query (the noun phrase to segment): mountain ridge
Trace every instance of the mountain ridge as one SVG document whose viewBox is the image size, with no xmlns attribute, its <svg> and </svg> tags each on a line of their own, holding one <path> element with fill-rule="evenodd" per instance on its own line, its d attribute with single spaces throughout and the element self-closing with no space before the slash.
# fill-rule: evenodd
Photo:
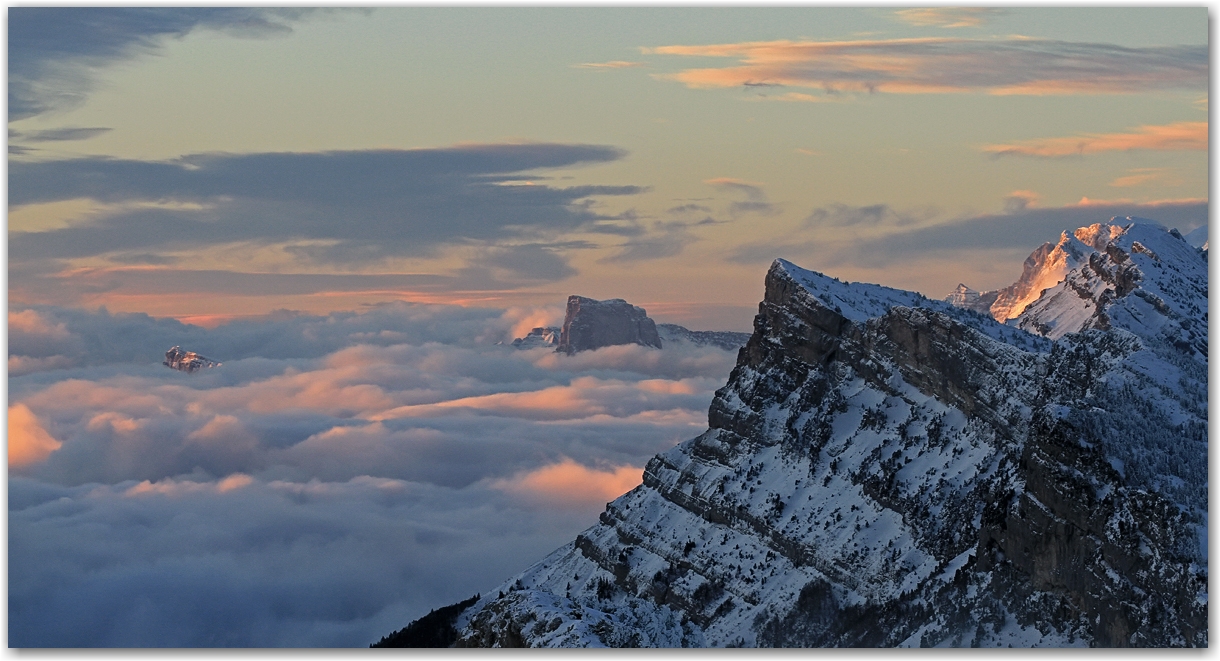
<svg viewBox="0 0 1220 661">
<path fill-rule="evenodd" d="M 609 504 L 596 525 L 462 612 L 455 621 L 458 646 L 1188 646 L 1207 645 L 1206 256 L 1171 230 L 1133 222 L 1084 227 L 1036 250 L 1029 263 L 1074 266 L 1005 324 L 979 312 L 878 285 L 846 283 L 778 259 L 770 268 L 753 333 L 709 408 L 709 430 L 654 457 L 646 466 L 642 484 Z"/>
</svg>

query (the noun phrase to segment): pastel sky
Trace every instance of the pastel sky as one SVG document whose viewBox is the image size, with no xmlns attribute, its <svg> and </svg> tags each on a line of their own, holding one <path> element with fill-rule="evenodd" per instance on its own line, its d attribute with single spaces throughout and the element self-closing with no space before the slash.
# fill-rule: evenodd
<svg viewBox="0 0 1220 661">
<path fill-rule="evenodd" d="M 48 303 L 146 313 L 208 323 L 284 309 L 322 313 L 399 299 L 499 307 L 556 303 L 570 294 L 628 298 L 661 319 L 703 328 L 748 330 L 766 268 L 776 256 L 844 278 L 896 285 L 941 297 L 960 281 L 982 290 L 1013 282 L 1028 252 L 1063 229 L 1132 213 L 1187 230 L 1207 222 L 1207 8 L 1108 9 L 726 8 L 381 8 L 366 10 L 229 9 L 129 11 L 16 8 L 10 11 L 10 298 L 14 304 Z"/>
<path fill-rule="evenodd" d="M 561 324 L 567 295 L 628 299 L 660 321 L 701 329 L 750 331 L 768 266 L 778 257 L 833 275 L 944 296 L 960 282 L 982 290 L 1013 283 L 1032 249 L 1067 229 L 1134 214 L 1188 231 L 1207 223 L 1209 57 L 1207 8 L 660 8 L 88 9 L 9 7 L 8 641 L 10 646 L 365 646 L 431 610 L 492 589 L 590 526 L 608 501 L 637 485 L 650 457 L 706 430 L 708 406 L 734 366 L 737 352 L 679 343 L 607 347 L 571 355 L 508 345 L 535 326 Z M 161 366 L 162 353 L 175 344 L 222 362 L 218 368 L 187 375 Z"/>
</svg>

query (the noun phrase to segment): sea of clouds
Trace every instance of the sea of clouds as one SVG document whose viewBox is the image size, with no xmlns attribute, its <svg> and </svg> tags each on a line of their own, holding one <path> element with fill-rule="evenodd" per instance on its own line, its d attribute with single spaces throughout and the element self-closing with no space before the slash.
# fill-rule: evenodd
<svg viewBox="0 0 1220 661">
<path fill-rule="evenodd" d="M 568 356 L 544 349 L 517 350 L 503 343 L 537 325 L 559 323 L 561 308 L 496 310 L 402 303 L 325 316 L 278 314 L 207 329 L 143 315 L 51 307 L 13 309 L 9 318 L 9 646 L 364 646 L 435 608 L 493 588 L 595 522 L 606 502 L 637 485 L 649 457 L 705 429 L 707 406 L 735 363 L 736 354 L 709 347 L 612 347 Z M 224 363 L 220 367 L 188 375 L 160 365 L 164 351 L 175 344 Z"/>
</svg>

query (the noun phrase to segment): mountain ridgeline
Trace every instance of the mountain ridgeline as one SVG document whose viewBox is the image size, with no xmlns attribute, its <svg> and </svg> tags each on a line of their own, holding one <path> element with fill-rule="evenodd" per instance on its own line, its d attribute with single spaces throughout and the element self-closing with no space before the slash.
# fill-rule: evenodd
<svg viewBox="0 0 1220 661">
<path fill-rule="evenodd" d="M 707 431 L 651 459 L 639 486 L 607 505 L 595 526 L 447 620 L 454 646 L 615 647 L 792 646 L 1207 646 L 1207 252 L 1148 220 L 1118 219 L 1065 234 L 1031 254 L 1021 279 L 983 305 L 963 287 L 946 302 L 876 285 L 843 282 L 778 259 L 770 268 L 752 334 L 710 407 Z"/>
<path fill-rule="evenodd" d="M 622 299 L 596 300 L 572 294 L 568 299 L 565 317 L 562 327 L 534 327 L 525 337 L 513 339 L 510 346 L 520 349 L 550 347 L 561 353 L 571 354 L 613 346 L 633 344 L 660 349 L 667 345 L 709 346 L 726 351 L 735 352 L 748 341 L 750 334 L 728 331 L 693 331 L 677 324 L 656 324 L 642 308 L 631 304 Z"/>
</svg>

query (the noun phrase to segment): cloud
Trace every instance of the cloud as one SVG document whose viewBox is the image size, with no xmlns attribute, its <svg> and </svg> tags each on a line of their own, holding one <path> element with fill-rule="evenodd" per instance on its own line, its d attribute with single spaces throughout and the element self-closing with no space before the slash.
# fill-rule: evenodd
<svg viewBox="0 0 1220 661">
<path fill-rule="evenodd" d="M 25 131 L 9 130 L 9 142 L 17 141 L 34 142 L 81 141 L 109 132 L 113 129 L 100 127 L 87 128 L 81 127 L 67 127 L 56 129 Z"/>
<path fill-rule="evenodd" d="M 534 243 L 486 248 L 476 263 L 508 270 L 513 276 L 540 281 L 556 281 L 565 279 L 577 273 L 564 256 L 557 251 L 556 247 Z"/>
<path fill-rule="evenodd" d="M 993 16 L 1004 13 L 1002 9 L 973 7 L 938 7 L 934 8 L 915 8 L 895 11 L 894 13 L 900 20 L 915 26 L 926 26 L 946 28 L 977 27 L 983 25 Z"/>
<path fill-rule="evenodd" d="M 931 93 L 980 92 L 995 94 L 1109 94 L 1185 88 L 1204 89 L 1208 71 L 1207 46 L 1134 47 L 1013 37 L 1001 39 L 918 38 L 881 40 L 748 42 L 699 46 L 665 46 L 647 49 L 647 53 L 678 56 L 736 58 L 740 66 L 688 69 L 675 74 L 658 74 L 657 78 L 681 82 L 692 88 L 727 88 L 758 85 L 804 87 L 820 90 L 822 97 L 845 92 Z"/>
<path fill-rule="evenodd" d="M 17 477 L 10 480 L 9 545 L 9 642 L 16 647 L 363 647 L 434 608 L 487 590 L 565 542 L 597 515 L 605 503 L 543 505 L 480 483 L 462 490 L 365 476 L 337 482 L 287 482 L 238 474 L 215 480 L 184 479 L 63 487 Z"/>
<path fill-rule="evenodd" d="M 707 180 L 703 182 L 723 191 L 745 194 L 746 200 L 729 203 L 729 214 L 734 217 L 744 214 L 773 215 L 779 213 L 779 207 L 769 202 L 762 185 L 737 179 L 725 177 L 720 177 Z"/>
<path fill-rule="evenodd" d="M 599 263 L 626 263 L 667 258 L 680 254 L 686 246 L 700 239 L 690 231 L 691 226 L 708 224 L 717 222 L 706 216 L 703 220 L 692 222 L 675 221 L 655 223 L 651 231 L 630 239 L 619 246 L 619 251 L 606 257 L 599 259 Z"/>
<path fill-rule="evenodd" d="M 14 405 L 26 406 L 45 432 L 66 445 L 29 470 L 32 476 L 65 484 L 168 479 L 197 473 L 215 479 L 236 472 L 258 476 L 268 471 L 297 480 L 344 480 L 363 475 L 464 486 L 478 480 L 508 476 L 544 458 L 568 457 L 586 464 L 607 459 L 609 435 L 622 444 L 610 454 L 618 464 L 637 465 L 662 448 L 698 431 L 711 396 L 733 365 L 733 353 L 705 347 L 675 347 L 662 351 L 631 345 L 566 356 L 548 350 L 520 351 L 493 343 L 508 340 L 531 315 L 524 311 L 468 310 L 451 306 L 394 305 L 367 312 L 232 323 L 210 330 L 133 315 L 114 315 L 46 308 L 16 312 L 10 360 L 44 361 L 9 381 Z M 225 362 L 222 368 L 187 376 L 160 366 L 161 354 L 172 342 Z M 54 341 L 35 341 L 39 329 L 57 329 Z"/>
<path fill-rule="evenodd" d="M 642 483 L 643 466 L 621 466 L 606 470 L 588 468 L 566 457 L 562 462 L 517 475 L 509 479 L 493 482 L 492 486 L 529 499 L 537 499 L 560 506 L 576 504 L 605 504 Z"/>
<path fill-rule="evenodd" d="M 161 43 L 168 38 L 181 38 L 198 29 L 211 29 L 246 38 L 260 38 L 291 33 L 293 24 L 318 10 L 283 8 L 205 8 L 137 7 L 115 8 L 87 7 L 14 7 L 8 12 L 9 122 L 56 110 L 67 109 L 80 104 L 92 90 L 97 72 L 104 67 L 140 56 L 159 52 Z"/>
<path fill-rule="evenodd" d="M 1138 202 L 1117 200 L 1092 201 L 1085 198 L 1079 204 L 1060 207 L 1042 207 L 1029 203 L 1035 199 L 1018 191 L 1005 200 L 1005 213 L 979 215 L 954 219 L 940 219 L 930 210 L 895 211 L 887 205 L 830 207 L 827 215 L 832 218 L 844 218 L 860 231 L 844 235 L 841 230 L 828 233 L 815 223 L 807 224 L 803 230 L 779 239 L 742 244 L 729 254 L 729 259 L 739 263 L 764 264 L 778 257 L 785 257 L 818 270 L 842 268 L 872 269 L 880 277 L 906 263 L 926 261 L 929 268 L 946 269 L 945 260 L 954 260 L 971 251 L 1013 251 L 1025 254 L 1064 231 L 1119 217 L 1134 216 L 1152 219 L 1167 226 L 1187 230 L 1206 223 L 1208 218 L 1208 200 L 1191 199 Z M 880 231 L 865 232 L 871 225 L 880 225 Z M 892 219 L 911 220 L 905 226 Z"/>
<path fill-rule="evenodd" d="M 10 163 L 9 194 L 13 208 L 89 198 L 103 206 L 69 225 L 43 231 L 10 233 L 12 287 L 24 300 L 77 301 L 84 293 L 116 291 L 126 287 L 144 293 L 178 287 L 180 291 L 313 292 L 332 287 L 345 291 L 463 288 L 508 289 L 526 282 L 561 279 L 576 273 L 560 251 L 587 245 L 558 242 L 557 236 L 576 231 L 620 235 L 627 231 L 617 216 L 598 213 L 588 201 L 595 196 L 637 194 L 645 189 L 633 186 L 505 186 L 532 176 L 528 171 L 609 162 L 623 157 L 623 151 L 606 145 L 526 144 L 465 145 L 436 149 L 355 151 L 312 153 L 200 154 L 159 162 L 96 158 Z M 235 246 L 276 247 L 297 263 L 280 274 L 196 270 L 99 267 L 63 272 L 51 261 L 103 256 L 121 264 L 174 264 L 179 253 L 194 255 Z M 323 274 L 318 267 L 357 264 L 367 266 L 389 258 L 435 256 L 444 248 L 485 246 L 470 266 L 498 270 L 446 274 Z"/>
<path fill-rule="evenodd" d="M 606 501 L 635 485 L 648 458 L 702 432 L 713 395 L 735 363 L 735 353 L 712 348 L 616 346 L 569 356 L 546 349 L 522 350 L 497 345 L 528 326 L 556 323 L 563 315 L 559 301 L 554 307 L 495 310 L 406 303 L 322 316 L 287 313 L 204 328 L 139 315 L 39 306 L 10 312 L 10 357 L 31 365 L 31 372 L 10 375 L 9 642 L 15 646 L 364 646 L 436 607 L 488 589 L 570 539 L 601 512 Z M 160 366 L 161 353 L 174 343 L 224 361 L 223 367 L 188 375 Z M 35 461 L 17 458 L 36 449 Z"/>
<path fill-rule="evenodd" d="M 586 68 L 600 70 L 612 69 L 645 67 L 647 65 L 643 62 L 625 61 L 609 61 L 600 63 L 586 63 L 571 65 L 575 68 Z"/>
<path fill-rule="evenodd" d="M 669 208 L 667 211 L 668 213 L 681 216 L 693 213 L 700 214 L 706 214 L 711 213 L 711 209 L 709 207 L 699 204 L 689 203 Z"/>
<path fill-rule="evenodd" d="M 885 227 L 903 227 L 925 223 L 939 214 L 938 210 L 931 208 L 903 211 L 898 211 L 885 204 L 862 206 L 851 206 L 839 204 L 835 204 L 815 209 L 805 220 L 805 225 L 812 227 L 864 227 L 868 228 Z"/>
<path fill-rule="evenodd" d="M 10 469 L 19 469 L 42 461 L 62 447 L 62 443 L 51 437 L 28 407 L 23 404 L 17 404 L 8 408 L 8 460 Z"/>
<path fill-rule="evenodd" d="M 719 177 L 706 180 L 705 183 L 721 190 L 740 192 L 744 194 L 750 199 L 754 201 L 764 200 L 766 196 L 761 184 L 749 182 L 743 180 L 726 177 Z"/>
<path fill-rule="evenodd" d="M 696 408 L 701 402 L 703 394 L 709 384 L 693 380 L 670 381 L 648 380 L 629 382 L 618 379 L 604 379 L 591 376 L 580 376 L 569 383 L 525 392 L 504 392 L 446 400 L 432 404 L 409 405 L 384 411 L 376 416 L 377 420 L 471 414 L 539 420 L 568 420 L 601 417 L 627 418 L 648 411 Z"/>
<path fill-rule="evenodd" d="M 1028 208 L 1037 206 L 1040 199 L 1040 195 L 1034 191 L 1022 190 L 1016 190 L 1011 192 L 1008 196 L 1004 198 L 1004 209 L 1005 213 L 1017 213 L 1023 211 Z"/>
<path fill-rule="evenodd" d="M 1043 138 L 1012 143 L 987 145 L 982 150 L 997 156 L 1018 155 L 1022 156 L 1061 157 L 1115 151 L 1148 150 L 1175 151 L 1206 151 L 1208 147 L 1208 122 L 1176 122 L 1166 125 L 1143 125 L 1127 132 L 1105 133 L 1089 133 L 1071 137 Z"/>
<path fill-rule="evenodd" d="M 1165 179 L 1168 172 L 1167 168 L 1140 168 L 1130 170 L 1131 174 L 1119 177 L 1110 182 L 1109 185 L 1115 187 L 1135 187 L 1152 181 L 1156 181 Z"/>
</svg>

